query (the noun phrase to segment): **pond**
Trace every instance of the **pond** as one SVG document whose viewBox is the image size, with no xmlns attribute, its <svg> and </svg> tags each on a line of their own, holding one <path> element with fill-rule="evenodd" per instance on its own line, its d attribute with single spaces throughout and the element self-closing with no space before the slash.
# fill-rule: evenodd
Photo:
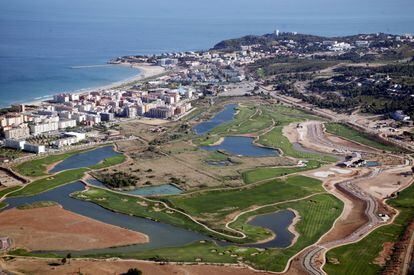
<svg viewBox="0 0 414 275">
<path fill-rule="evenodd" d="M 128 194 L 144 196 L 163 195 L 175 195 L 179 194 L 183 192 L 183 190 L 176 186 L 172 184 L 162 184 L 164 185 L 153 186 L 141 187 L 131 190 L 118 190 L 121 192 Z M 108 189 L 111 189 L 106 186 L 100 181 L 94 178 L 92 178 L 87 180 L 87 183 L 91 184 L 91 185 Z"/>
<path fill-rule="evenodd" d="M 275 156 L 279 155 L 279 151 L 271 148 L 263 147 L 253 144 L 254 138 L 250 137 L 234 136 L 228 136 L 230 137 L 225 137 L 223 141 L 219 145 L 209 146 L 200 146 L 201 149 L 210 151 L 223 150 L 231 154 L 236 155 L 252 157 L 256 157 Z"/>
<path fill-rule="evenodd" d="M 366 167 L 376 167 L 381 165 L 381 163 L 377 161 L 367 161 L 366 163 Z"/>
<path fill-rule="evenodd" d="M 87 167 L 98 164 L 105 159 L 114 156 L 121 154 L 113 150 L 113 145 L 101 147 L 91 150 L 74 155 L 67 158 L 53 167 L 48 173 L 56 173 L 64 170 L 81 168 L 83 167 Z"/>
<path fill-rule="evenodd" d="M 228 160 L 206 160 L 205 163 L 212 166 L 219 166 L 221 167 L 234 165 L 234 163 L 232 161 Z"/>
<path fill-rule="evenodd" d="M 292 223 L 295 216 L 294 212 L 289 210 L 283 210 L 272 213 L 265 214 L 254 217 L 251 221 L 247 222 L 251 225 L 258 226 L 270 229 L 272 231 L 276 234 L 275 238 L 266 242 L 258 244 L 248 245 L 254 247 L 261 248 L 265 248 L 278 247 L 283 248 L 287 247 L 291 245 L 295 235 L 288 230 L 289 227 Z"/>
<path fill-rule="evenodd" d="M 216 127 L 224 123 L 232 121 L 234 118 L 236 111 L 237 104 L 229 104 L 225 105 L 224 110 L 216 114 L 211 120 L 203 122 L 197 125 L 193 128 L 197 135 L 202 135 L 210 131 Z"/>
</svg>

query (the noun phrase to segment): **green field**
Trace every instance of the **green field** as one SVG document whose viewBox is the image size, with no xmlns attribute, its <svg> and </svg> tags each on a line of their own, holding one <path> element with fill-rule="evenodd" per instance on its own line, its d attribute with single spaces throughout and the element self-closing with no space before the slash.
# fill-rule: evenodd
<svg viewBox="0 0 414 275">
<path fill-rule="evenodd" d="M 52 155 L 42 158 L 28 161 L 18 165 L 13 168 L 19 173 L 19 174 L 30 177 L 36 177 L 43 176 L 47 175 L 46 168 L 46 167 L 55 163 L 63 160 L 69 157 L 80 153 L 86 151 L 84 150 L 77 150 L 79 151 L 75 151 L 57 155 Z"/>
<path fill-rule="evenodd" d="M 242 175 L 245 182 L 248 183 L 252 183 L 264 180 L 282 176 L 294 173 L 315 169 L 319 168 L 323 164 L 315 160 L 311 160 L 307 162 L 306 166 L 302 167 L 268 167 L 258 168 L 244 172 Z"/>
<path fill-rule="evenodd" d="M 327 132 L 347 139 L 359 143 L 375 148 L 387 151 L 398 152 L 402 150 L 391 145 L 384 144 L 377 141 L 368 135 L 364 133 L 358 131 L 344 124 L 336 123 L 326 123 L 325 126 Z"/>
<path fill-rule="evenodd" d="M 199 262 L 214 263 L 233 263 L 241 261 L 258 269 L 276 271 L 282 271 L 286 265 L 289 258 L 305 247 L 313 243 L 332 226 L 333 222 L 340 214 L 342 210 L 342 203 L 332 195 L 326 194 L 321 194 L 305 200 L 293 203 L 287 203 L 276 206 L 268 207 L 243 215 L 233 225 L 239 229 L 248 227 L 248 232 L 256 227 L 245 224 L 250 216 L 273 212 L 283 209 L 292 208 L 298 211 L 301 218 L 296 225 L 296 229 L 300 235 L 298 241 L 293 245 L 285 249 L 270 248 L 268 249 L 258 249 L 251 247 L 239 247 L 235 245 L 225 246 L 219 246 L 212 242 L 206 241 L 196 242 L 182 247 L 164 248 L 138 252 L 114 254 L 94 255 L 87 255 L 86 257 L 100 258 L 117 257 L 128 259 L 139 259 L 157 261 Z"/>
<path fill-rule="evenodd" d="M 1 198 L 5 195 L 22 187 L 20 186 L 13 186 L 15 187 L 11 187 L 1 190 L 0 193 L 0 198 Z"/>
<path fill-rule="evenodd" d="M 259 185 L 241 189 L 204 191 L 197 194 L 169 196 L 162 199 L 175 208 L 181 210 L 201 220 L 205 224 L 214 230 L 234 236 L 238 234 L 225 228 L 222 223 L 222 219 L 227 215 L 234 212 L 246 209 L 254 205 L 264 205 L 304 197 L 316 193 L 324 191 L 319 180 L 309 178 L 301 176 L 296 176 L 281 180 L 273 180 Z M 248 231 L 242 229 L 249 237 L 241 240 L 224 236 L 208 230 L 196 223 L 186 216 L 178 212 L 166 208 L 160 203 L 151 201 L 98 188 L 91 188 L 88 190 L 74 194 L 74 198 L 90 201 L 111 210 L 136 216 L 149 218 L 200 232 L 207 235 L 242 243 L 256 241 L 267 238 L 272 234 L 268 231 L 258 227 L 253 230 L 247 227 Z"/>
<path fill-rule="evenodd" d="M 254 185 L 241 188 L 226 190 L 216 190 L 206 191 L 188 195 L 170 196 L 164 199 L 175 208 L 181 209 L 193 216 L 203 219 L 210 226 L 215 227 L 220 226 L 216 223 L 222 220 L 225 216 L 233 212 L 243 210 L 254 205 L 261 205 L 299 198 L 318 192 L 324 191 L 319 180 L 301 176 L 293 176 L 286 179 L 277 179 L 255 186 Z"/>
<path fill-rule="evenodd" d="M 374 262 L 379 255 L 383 248 L 383 244 L 387 242 L 397 242 L 405 229 L 407 224 L 411 221 L 414 216 L 414 185 L 412 185 L 400 193 L 399 197 L 388 201 L 390 205 L 398 209 L 400 212 L 393 224 L 380 227 L 359 242 L 332 249 L 326 254 L 327 262 L 324 269 L 328 274 L 363 274 L 367 275 L 374 274 L 380 274 L 382 267 Z"/>
<path fill-rule="evenodd" d="M 44 158 L 28 161 L 15 167 L 20 173 L 27 173 L 31 175 L 42 176 L 43 174 L 43 177 L 28 184 L 22 189 L 10 195 L 10 197 L 25 196 L 29 196 L 44 192 L 65 184 L 80 180 L 87 171 L 92 170 L 100 169 L 113 166 L 124 162 L 126 158 L 123 154 L 116 155 L 105 159 L 99 163 L 86 168 L 72 169 L 68 170 L 52 175 L 45 174 L 45 170 L 46 166 L 62 160 L 85 151 L 85 150 L 81 151 L 76 151 L 64 154 L 49 156 Z M 7 191 L 7 193 L 11 191 L 3 190 L 0 194 L 0 199 L 2 193 Z"/>
<path fill-rule="evenodd" d="M 259 136 L 259 143 L 269 147 L 281 149 L 285 155 L 297 158 L 318 160 L 326 162 L 334 162 L 338 160 L 335 157 L 327 155 L 302 152 L 295 150 L 290 142 L 282 133 L 283 127 L 291 123 L 309 120 L 321 120 L 317 117 L 303 112 L 303 111 L 280 105 L 263 105 L 253 106 L 249 105 L 239 107 L 239 111 L 233 121 L 218 126 L 208 133 L 193 140 L 194 143 L 200 146 L 208 146 L 218 141 L 220 137 L 244 134 L 254 134 Z M 274 126 L 276 126 L 268 133 L 264 130 L 269 130 Z"/>
<path fill-rule="evenodd" d="M 208 133 L 200 137 L 198 137 L 193 140 L 195 144 L 204 146 L 209 145 L 217 141 L 221 136 L 227 136 L 245 134 L 259 134 L 273 125 L 286 125 L 293 122 L 297 122 L 309 119 L 317 120 L 318 118 L 296 109 L 294 109 L 280 105 L 250 105 L 246 106 L 240 106 L 238 109 L 239 111 L 233 120 L 218 126 Z"/>
<path fill-rule="evenodd" d="M 55 175 L 43 178 L 35 181 L 27 185 L 22 189 L 9 195 L 9 197 L 30 196 L 41 193 L 46 191 L 68 183 L 76 181 L 82 178 L 84 174 L 88 169 L 86 168 L 81 168 L 79 169 L 69 170 L 61 172 Z"/>
<path fill-rule="evenodd" d="M 73 195 L 74 198 L 93 202 L 105 208 L 118 212 L 133 215 L 138 217 L 149 218 L 156 221 L 160 221 L 192 230 L 204 233 L 204 234 L 216 236 L 215 234 L 207 230 L 199 224 L 195 223 L 188 217 L 178 212 L 167 209 L 160 202 L 154 202 L 141 198 L 116 193 L 109 190 L 91 187 L 90 189 L 82 192 L 78 192 Z M 221 235 L 217 236 L 221 238 Z"/>
</svg>

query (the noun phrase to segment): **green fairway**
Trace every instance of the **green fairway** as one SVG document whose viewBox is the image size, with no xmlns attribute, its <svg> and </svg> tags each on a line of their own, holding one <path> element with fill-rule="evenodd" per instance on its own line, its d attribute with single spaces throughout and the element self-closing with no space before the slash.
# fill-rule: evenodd
<svg viewBox="0 0 414 275">
<path fill-rule="evenodd" d="M 50 165 L 63 160 L 69 157 L 83 152 L 87 150 L 77 150 L 79 151 L 75 151 L 57 155 L 52 155 L 42 158 L 28 161 L 20 164 L 14 167 L 14 168 L 19 174 L 30 177 L 36 177 L 43 176 L 47 175 L 46 168 Z"/>
<path fill-rule="evenodd" d="M 259 143 L 266 146 L 281 149 L 285 155 L 297 158 L 306 159 L 310 159 L 319 160 L 327 162 L 334 162 L 338 160 L 335 157 L 331 156 L 316 154 L 305 152 L 301 152 L 294 149 L 292 143 L 283 135 L 282 131 L 283 127 L 281 126 L 277 126 L 271 131 L 259 137 Z"/>
<path fill-rule="evenodd" d="M 335 248 L 329 251 L 326 256 L 327 260 L 324 270 L 329 274 L 353 274 L 357 275 L 362 274 L 368 275 L 373 274 L 379 274 L 383 268 L 374 261 L 380 254 L 383 249 L 383 244 L 387 242 L 397 242 L 402 235 L 407 225 L 412 219 L 414 216 L 414 185 L 412 185 L 401 192 L 398 198 L 390 200 L 389 204 L 401 211 L 392 224 L 381 227 L 377 229 L 358 243 L 346 245 L 341 247 Z"/>
<path fill-rule="evenodd" d="M 239 111 L 233 120 L 218 126 L 205 135 L 194 139 L 194 143 L 198 145 L 209 145 L 217 141 L 219 137 L 244 134 L 259 134 L 273 125 L 286 125 L 293 122 L 303 121 L 309 119 L 317 120 L 318 118 L 296 109 L 294 109 L 280 105 L 248 105 L 239 107 Z"/>
<path fill-rule="evenodd" d="M 242 175 L 245 182 L 248 183 L 252 183 L 264 180 L 282 176 L 303 171 L 315 169 L 319 168 L 322 164 L 318 161 L 314 160 L 311 160 L 306 163 L 306 166 L 302 167 L 270 167 L 258 168 L 244 172 Z"/>
<path fill-rule="evenodd" d="M 212 242 L 206 241 L 196 242 L 182 247 L 164 248 L 138 252 L 97 255 L 87 255 L 86 257 L 100 258 L 117 257 L 128 259 L 138 259 L 158 261 L 200 262 L 211 263 L 233 263 L 241 261 L 258 269 L 276 271 L 282 271 L 286 265 L 289 258 L 305 247 L 313 243 L 331 227 L 334 221 L 340 214 L 342 210 L 342 202 L 337 199 L 333 196 L 328 194 L 321 194 L 305 200 L 293 203 L 287 203 L 276 206 L 268 207 L 241 216 L 234 224 L 235 228 L 248 227 L 250 232 L 254 227 L 246 224 L 246 222 L 251 216 L 280 210 L 290 208 L 297 210 L 301 218 L 296 225 L 296 229 L 300 235 L 298 241 L 293 245 L 288 248 L 282 249 L 273 248 L 265 249 L 258 249 L 251 247 L 240 247 L 235 245 L 223 246 L 219 246 Z"/>
<path fill-rule="evenodd" d="M 315 242 L 325 233 L 331 228 L 335 220 L 340 214 L 342 212 L 343 204 L 340 200 L 329 194 L 320 194 L 312 197 L 308 199 L 279 205 L 275 207 L 262 208 L 258 213 L 266 213 L 272 210 L 291 208 L 298 211 L 301 219 L 295 227 L 299 234 L 299 238 L 295 244 L 285 249 L 270 249 L 258 257 L 247 255 L 245 262 L 250 262 L 252 266 L 258 269 L 277 271 L 282 271 L 285 267 L 289 258 L 296 254 L 299 251 Z M 242 217 L 238 223 L 242 223 L 244 219 L 248 219 L 248 215 Z"/>
<path fill-rule="evenodd" d="M 1 198 L 5 195 L 18 189 L 22 187 L 23 186 L 13 186 L 15 187 L 11 187 L 1 190 L 0 193 L 0 198 Z"/>
<path fill-rule="evenodd" d="M 402 150 L 391 145 L 384 144 L 380 142 L 375 140 L 367 134 L 360 132 L 344 124 L 338 123 L 326 123 L 325 126 L 327 132 L 362 144 L 379 149 L 394 152 L 398 152 Z"/>
<path fill-rule="evenodd" d="M 74 194 L 74 198 L 93 202 L 105 208 L 118 212 L 133 215 L 138 217 L 149 218 L 153 220 L 158 221 L 182 227 L 209 235 L 216 236 L 220 238 L 225 238 L 220 235 L 217 235 L 213 233 L 196 223 L 186 216 L 178 212 L 169 209 L 165 207 L 160 203 L 150 201 L 145 199 L 117 193 L 115 193 L 109 190 L 91 187 L 90 189 L 82 192 L 78 192 Z M 227 238 L 231 240 L 233 238 Z"/>
<path fill-rule="evenodd" d="M 123 253 L 118 254 L 92 255 L 85 255 L 88 257 L 98 258 L 117 257 L 128 259 L 138 259 L 158 261 L 165 261 L 194 262 L 229 263 L 236 263 L 238 258 L 233 256 L 237 247 L 220 247 L 210 241 L 199 241 L 180 247 L 163 248 L 139 252 Z M 257 250 L 253 248 L 239 248 L 243 254 L 248 252 L 253 253 L 257 252 Z"/>
<path fill-rule="evenodd" d="M 43 178 L 26 185 L 24 188 L 16 192 L 12 193 L 9 197 L 30 196 L 41 193 L 46 191 L 68 183 L 76 181 L 82 178 L 84 174 L 88 169 L 86 168 L 81 168 L 79 169 L 69 170 L 61 172 L 55 175 Z"/>
<path fill-rule="evenodd" d="M 301 176 L 294 176 L 283 180 L 277 179 L 255 186 L 249 186 L 246 188 L 241 188 L 226 190 L 216 190 L 200 192 L 195 194 L 171 196 L 164 199 L 175 207 L 183 210 L 189 214 L 203 219 L 208 224 L 214 227 L 218 226 L 217 222 L 222 220 L 225 216 L 233 212 L 242 210 L 255 205 L 262 205 L 303 197 L 318 192 L 324 191 L 319 180 Z"/>
</svg>

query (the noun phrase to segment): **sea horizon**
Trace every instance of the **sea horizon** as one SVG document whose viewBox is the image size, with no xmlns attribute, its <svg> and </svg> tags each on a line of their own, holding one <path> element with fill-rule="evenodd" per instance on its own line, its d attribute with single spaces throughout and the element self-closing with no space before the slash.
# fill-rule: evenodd
<svg viewBox="0 0 414 275">
<path fill-rule="evenodd" d="M 299 0 L 288 3 L 278 0 L 259 0 L 253 4 L 246 0 L 236 1 L 232 0 L 222 3 L 217 0 L 207 3 L 197 1 L 181 0 L 172 5 L 167 0 L 141 1 L 124 0 L 116 4 L 106 0 L 95 0 L 87 1 L 75 0 L 68 3 L 57 3 L 51 0 L 30 1 L 26 0 L 5 0 L 0 3 L 0 32 L 4 38 L 0 41 L 0 107 L 5 107 L 15 103 L 31 101 L 44 98 L 60 92 L 77 92 L 83 89 L 97 88 L 135 76 L 137 73 L 135 69 L 117 66 L 101 66 L 111 59 L 119 56 L 157 54 L 169 52 L 207 50 L 222 40 L 253 34 L 260 35 L 277 30 L 319 35 L 328 37 L 377 32 L 400 34 L 414 32 L 413 7 L 405 0 L 397 0 L 399 6 L 384 0 L 376 1 L 370 0 L 363 3 L 352 0 L 357 5 L 340 3 L 333 6 L 328 0 L 316 0 L 312 4 Z M 147 12 L 156 9 L 157 13 Z M 83 67 L 94 65 L 97 67 Z"/>
</svg>

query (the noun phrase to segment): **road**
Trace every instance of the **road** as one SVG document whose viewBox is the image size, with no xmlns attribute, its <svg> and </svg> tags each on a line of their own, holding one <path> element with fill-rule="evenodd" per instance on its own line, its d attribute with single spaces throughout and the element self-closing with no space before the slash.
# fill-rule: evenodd
<svg viewBox="0 0 414 275">
<path fill-rule="evenodd" d="M 357 242 L 367 235 L 378 226 L 384 222 L 377 216 L 378 207 L 378 203 L 376 199 L 357 186 L 357 182 L 370 178 L 377 177 L 381 172 L 381 170 L 377 168 L 367 175 L 361 176 L 351 181 L 344 181 L 336 184 L 336 187 L 341 189 L 365 202 L 365 214 L 368 218 L 368 222 L 355 231 L 353 233 L 342 239 L 320 244 L 316 244 L 307 249 L 301 259 L 301 265 L 311 274 L 318 275 L 325 274 L 317 260 L 321 258 L 326 251 L 334 247 L 351 243 Z"/>
<path fill-rule="evenodd" d="M 343 114 L 340 114 L 325 110 L 312 105 L 301 101 L 297 101 L 277 93 L 276 91 L 270 90 L 262 86 L 259 86 L 259 91 L 263 92 L 280 101 L 284 103 L 289 105 L 294 106 L 300 109 L 307 109 L 311 111 L 317 115 L 327 118 L 334 122 L 344 122 L 359 129 L 360 129 L 369 134 L 378 136 L 378 137 L 395 145 L 410 151 L 414 151 L 414 146 L 406 142 L 400 141 L 386 137 L 380 134 L 378 130 L 369 129 L 364 125 L 360 125 L 357 121 L 355 117 Z"/>
</svg>

